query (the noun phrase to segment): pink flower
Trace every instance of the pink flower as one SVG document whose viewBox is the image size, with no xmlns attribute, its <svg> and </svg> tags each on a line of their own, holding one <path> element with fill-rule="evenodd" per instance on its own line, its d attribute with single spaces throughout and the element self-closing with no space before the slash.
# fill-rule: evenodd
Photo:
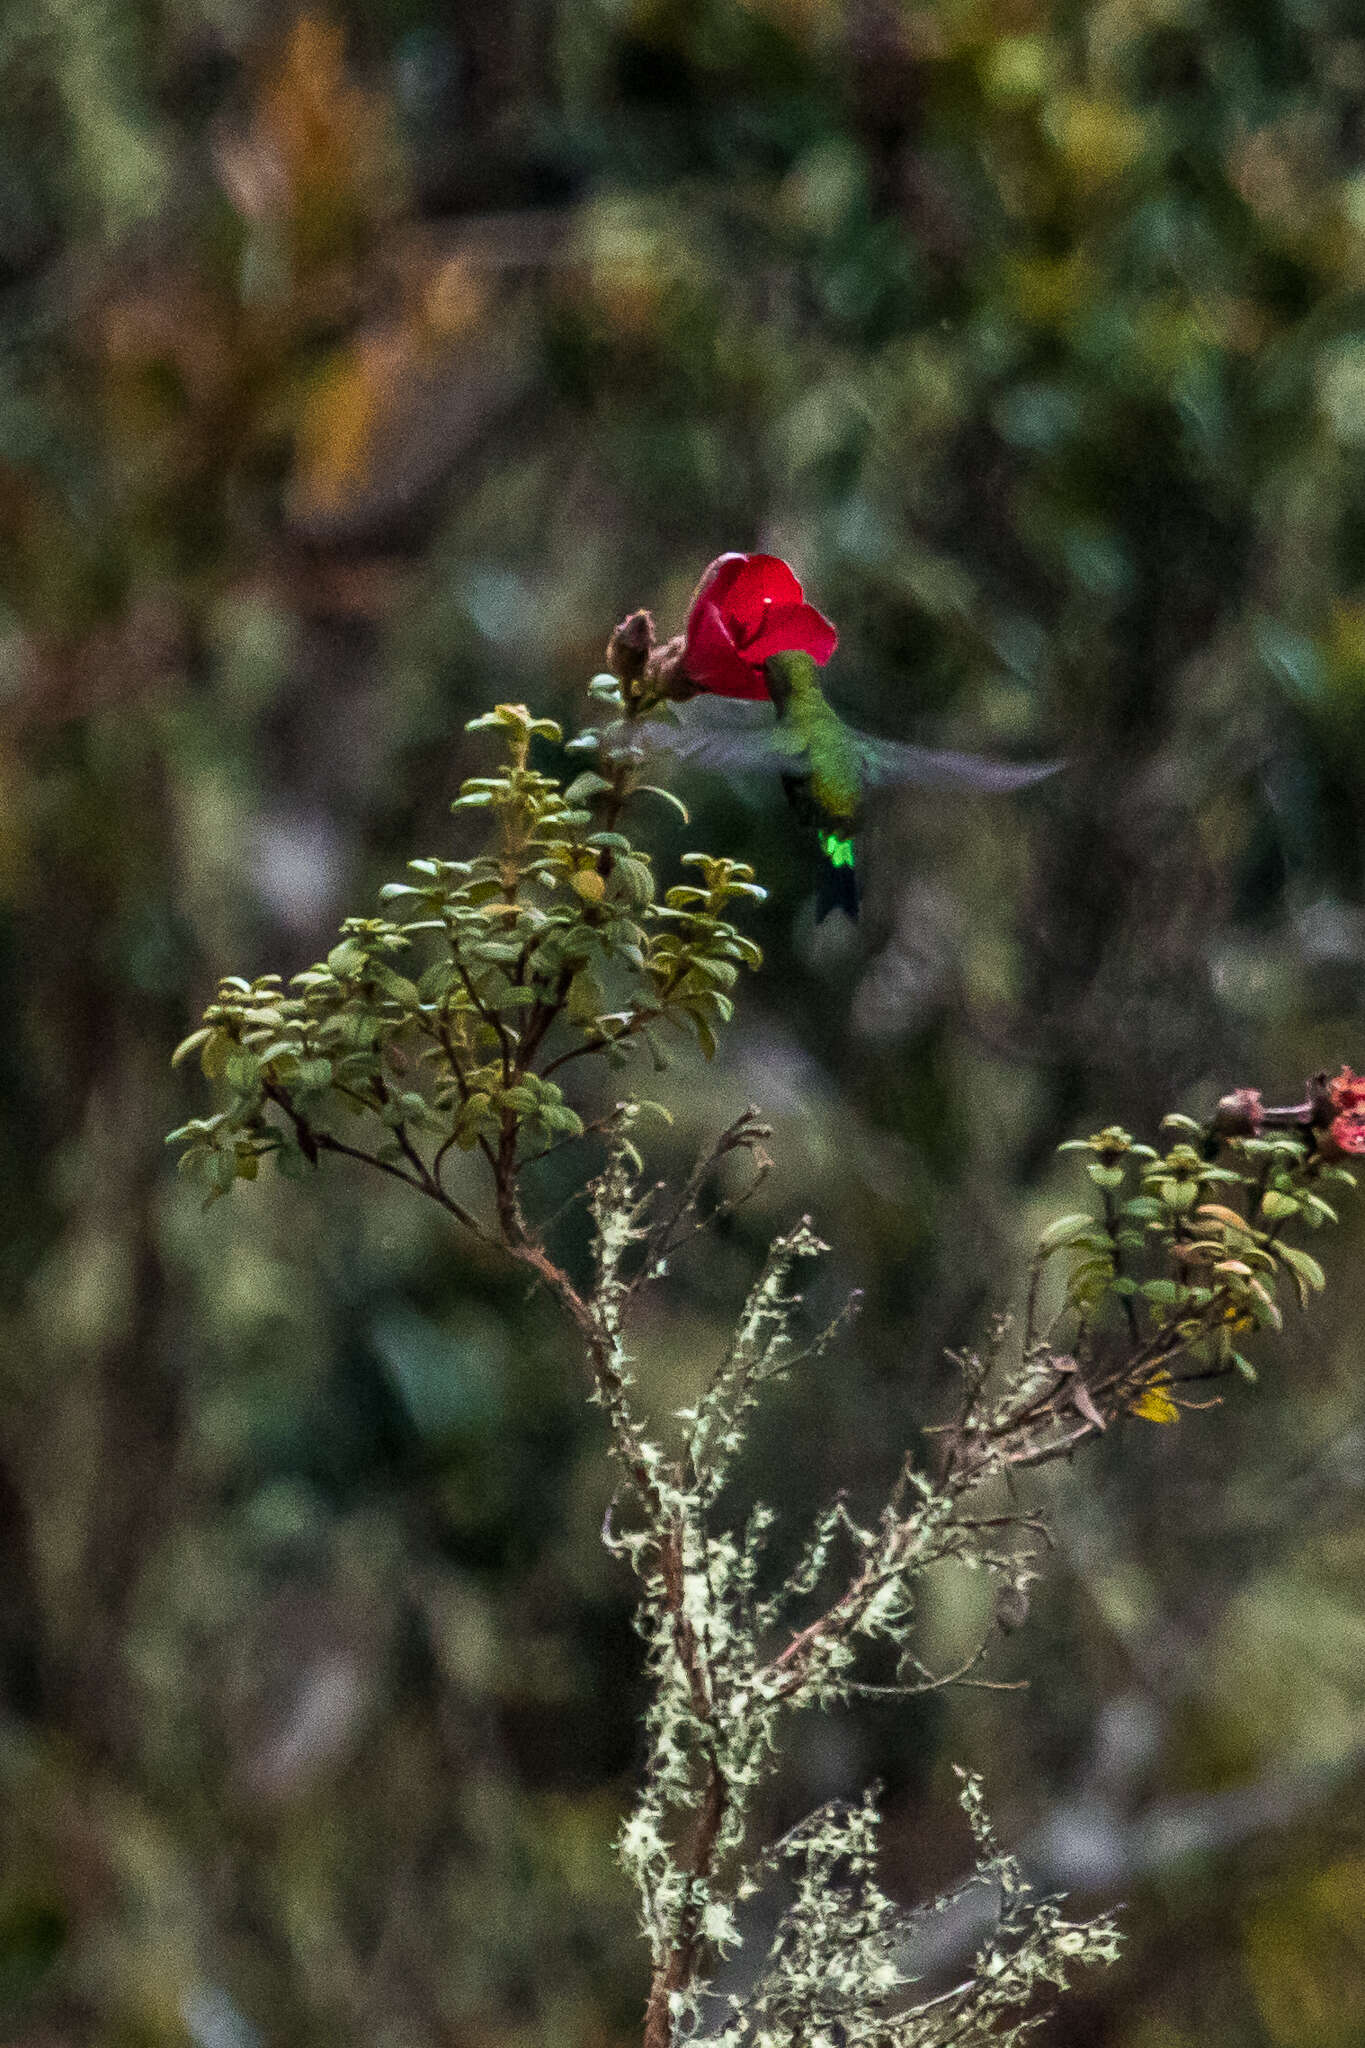
<svg viewBox="0 0 1365 2048">
<path fill-rule="evenodd" d="M 1365 1111 L 1353 1111 L 1339 1114 L 1332 1122 L 1325 1133 L 1320 1135 L 1319 1148 L 1330 1158 L 1365 1154 Z"/>
<path fill-rule="evenodd" d="M 700 689 L 727 697 L 761 700 L 768 694 L 762 665 L 774 653 L 804 651 L 820 666 L 828 661 L 838 643 L 835 627 L 805 599 L 801 585 L 787 562 L 767 554 L 726 553 L 711 563 L 702 577 L 688 615 L 683 658 L 684 671 Z"/>
<path fill-rule="evenodd" d="M 1328 1083 L 1328 1094 L 1333 1107 L 1340 1112 L 1351 1114 L 1365 1112 L 1365 1077 L 1358 1076 L 1348 1067 L 1343 1067 L 1340 1073 Z"/>
<path fill-rule="evenodd" d="M 1319 1149 L 1329 1158 L 1365 1155 L 1365 1077 L 1356 1075 L 1348 1066 L 1327 1084 L 1327 1094 L 1330 1105 L 1337 1113 L 1324 1132 L 1319 1132 Z"/>
</svg>

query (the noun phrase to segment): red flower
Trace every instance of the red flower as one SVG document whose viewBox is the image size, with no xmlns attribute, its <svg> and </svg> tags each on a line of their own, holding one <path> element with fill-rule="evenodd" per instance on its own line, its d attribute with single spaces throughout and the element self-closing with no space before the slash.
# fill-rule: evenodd
<svg viewBox="0 0 1365 2048">
<path fill-rule="evenodd" d="M 785 560 L 766 554 L 726 553 L 712 562 L 704 573 L 691 606 L 686 626 L 683 668 L 698 688 L 727 697 L 761 700 L 768 694 L 763 673 L 763 661 L 779 652 L 804 651 L 820 666 L 827 662 L 838 643 L 835 627 L 805 600 L 801 585 Z"/>
</svg>

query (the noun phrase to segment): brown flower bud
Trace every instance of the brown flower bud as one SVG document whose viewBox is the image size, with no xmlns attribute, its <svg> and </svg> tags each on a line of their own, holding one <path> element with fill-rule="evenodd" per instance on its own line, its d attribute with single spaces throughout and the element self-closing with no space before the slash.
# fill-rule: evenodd
<svg viewBox="0 0 1365 2048">
<path fill-rule="evenodd" d="M 615 627 L 608 644 L 606 662 L 608 668 L 623 684 L 632 685 L 641 682 L 654 647 L 654 624 L 650 612 L 642 609 L 630 614 Z"/>
<path fill-rule="evenodd" d="M 675 701 L 684 701 L 699 693 L 700 687 L 689 673 L 685 665 L 686 647 L 684 636 L 678 634 L 654 652 L 649 661 L 646 676 L 650 696 L 655 700 L 665 697 Z"/>
<path fill-rule="evenodd" d="M 1264 1116 L 1264 1106 L 1260 1092 L 1252 1087 L 1241 1087 L 1230 1092 L 1219 1101 L 1212 1123 L 1213 1132 L 1224 1138 L 1255 1137 L 1260 1134 Z"/>
</svg>

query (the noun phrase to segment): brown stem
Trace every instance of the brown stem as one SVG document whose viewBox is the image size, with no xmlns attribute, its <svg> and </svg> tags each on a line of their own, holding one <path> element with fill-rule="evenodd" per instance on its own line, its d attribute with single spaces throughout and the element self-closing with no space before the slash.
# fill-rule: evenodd
<svg viewBox="0 0 1365 2048">
<path fill-rule="evenodd" d="M 417 1172 L 413 1173 L 313 1127 L 277 1084 L 265 1082 L 264 1094 L 283 1110 L 293 1124 L 301 1152 L 315 1166 L 321 1152 L 326 1151 L 371 1166 L 432 1199 L 473 1235 L 482 1238 L 486 1234 L 473 1214 L 441 1188 L 409 1143 L 404 1140 L 405 1155 L 416 1165 Z"/>
<path fill-rule="evenodd" d="M 574 974 L 568 967 L 562 968 L 549 1002 L 537 1002 L 528 1021 L 519 1049 L 519 1065 L 524 1070 L 529 1067 L 546 1036 L 561 1013 Z"/>
<path fill-rule="evenodd" d="M 550 1060 L 542 1070 L 542 1078 L 548 1078 L 561 1068 L 577 1058 L 602 1052 L 608 1044 L 618 1044 L 636 1035 L 651 1023 L 659 1020 L 664 1013 L 658 1008 L 637 1013 L 629 1026 L 610 1039 L 604 1039 L 572 1048 Z"/>
<path fill-rule="evenodd" d="M 617 1452 L 627 1470 L 654 1529 L 661 1529 L 668 1517 L 664 1502 L 628 1413 L 625 1384 L 615 1359 L 612 1346 L 592 1303 L 581 1294 L 567 1274 L 527 1231 L 516 1196 L 515 1122 L 511 1120 L 511 1147 L 506 1129 L 494 1163 L 497 1211 L 504 1249 L 539 1278 L 567 1312 L 583 1342 L 591 1374 L 613 1426 Z"/>
<path fill-rule="evenodd" d="M 771 1127 L 761 1122 L 758 1109 L 752 1103 L 721 1134 L 709 1151 L 698 1161 L 671 1210 L 649 1233 L 638 1272 L 631 1284 L 632 1290 L 658 1271 L 659 1261 L 667 1257 L 683 1240 L 684 1227 L 695 1210 L 706 1181 L 724 1158 L 739 1150 L 750 1154 L 756 1174 L 750 1186 L 728 1206 L 732 1208 L 749 1199 L 772 1171 L 773 1161 L 765 1149 L 765 1141 L 772 1136 Z"/>
<path fill-rule="evenodd" d="M 1104 1219 L 1106 1232 L 1111 1241 L 1114 1274 L 1116 1278 L 1123 1274 L 1123 1256 L 1119 1238 L 1120 1224 L 1119 1209 L 1113 1190 L 1105 1188 L 1103 1192 Z M 1132 1342 L 1137 1345 L 1141 1340 L 1136 1306 L 1130 1294 L 1121 1297 L 1125 1319 Z"/>
<path fill-rule="evenodd" d="M 468 970 L 457 957 L 454 964 L 471 1003 L 479 1018 L 495 1032 L 500 1043 L 503 1072 L 503 1086 L 510 1085 L 512 1058 L 510 1041 L 506 1027 L 496 1010 L 490 1011 L 479 998 Z"/>
</svg>

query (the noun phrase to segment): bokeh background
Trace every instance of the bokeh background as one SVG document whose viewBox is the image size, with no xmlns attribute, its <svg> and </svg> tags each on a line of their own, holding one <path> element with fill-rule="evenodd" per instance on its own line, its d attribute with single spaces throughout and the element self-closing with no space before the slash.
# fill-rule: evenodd
<svg viewBox="0 0 1365 2048">
<path fill-rule="evenodd" d="M 774 1121 L 781 1170 L 710 1255 L 683 1269 L 644 1366 L 661 1411 L 688 1394 L 767 1233 L 807 1206 L 836 1247 L 824 1286 L 867 1290 L 855 1338 L 775 1403 L 753 1452 L 754 1482 L 798 1514 L 843 1484 L 867 1500 L 950 1392 L 943 1350 L 973 1341 L 1017 1285 L 1031 1230 L 1072 1196 L 1055 1143 L 1116 1118 L 1143 1130 L 1240 1082 L 1292 1101 L 1312 1068 L 1365 1061 L 1365 27 L 1347 0 L 377 0 L 304 13 L 247 0 L 11 0 L 0 21 L 0 2019 L 6 2048 L 609 2048 L 638 2039 L 644 1964 L 609 1846 L 637 1762 L 638 1663 L 622 1575 L 601 1555 L 602 1439 L 550 1310 L 394 1192 L 336 1173 L 242 1190 L 207 1214 L 169 1172 L 161 1132 L 205 1107 L 206 1084 L 165 1064 L 222 970 L 305 967 L 407 857 L 451 845 L 447 800 L 481 756 L 463 720 L 508 696 L 574 723 L 612 622 L 641 602 L 671 631 L 712 554 L 757 545 L 788 555 L 843 635 L 829 688 L 868 727 L 924 742 L 1066 756 L 1066 774 L 1016 799 L 892 797 L 873 808 L 862 925 L 813 924 L 810 863 L 772 797 L 693 783 L 691 832 L 659 819 L 661 860 L 693 843 L 752 855 L 773 893 L 754 925 L 768 955 L 718 1060 L 673 1073 L 675 1162 L 752 1097 Z M 1046 2038 L 1093 2048 L 1344 2048 L 1365 2041 L 1365 1420 L 1356 1224 L 1324 1251 L 1334 1284 L 1221 1410 L 1128 1430 L 1041 1486 L 1058 1540 L 1051 1576 L 990 1671 L 1030 1685 L 802 1724 L 775 1818 L 882 1777 L 890 1886 L 911 1901 L 967 1868 L 949 1760 L 982 1766 L 1004 1837 L 1082 1903 L 1124 1902 L 1125 1960 L 1063 2007 Z M 927 1606 L 925 1653 L 951 1661 L 983 1621 L 975 1582 L 943 1581 Z"/>
</svg>

